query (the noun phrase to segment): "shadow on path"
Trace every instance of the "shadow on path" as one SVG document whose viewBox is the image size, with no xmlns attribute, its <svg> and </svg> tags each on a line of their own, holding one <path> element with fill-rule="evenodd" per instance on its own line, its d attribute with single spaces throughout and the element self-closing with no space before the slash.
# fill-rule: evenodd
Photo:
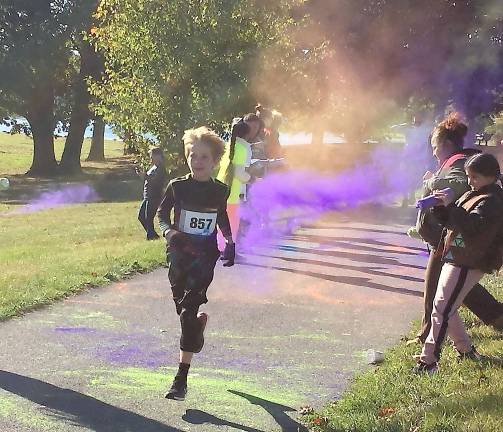
<svg viewBox="0 0 503 432">
<path fill-rule="evenodd" d="M 97 399 L 69 389 L 64 389 L 40 380 L 0 370 L 0 388 L 36 403 L 49 409 L 53 415 L 72 424 L 81 426 L 99 432 L 181 432 L 181 429 L 174 428 L 157 421 L 103 402 Z"/>
<path fill-rule="evenodd" d="M 346 265 L 316 260 L 300 258 L 294 258 L 262 254 L 254 253 L 253 256 L 259 256 L 268 258 L 272 258 L 288 262 L 298 263 L 300 264 L 317 265 L 329 268 L 335 268 L 356 271 L 376 276 L 381 276 L 395 278 L 414 282 L 423 283 L 424 279 L 406 275 L 394 274 L 391 269 L 387 272 L 374 267 L 366 267 Z"/>
<path fill-rule="evenodd" d="M 225 426 L 230 427 L 247 432 L 264 432 L 260 430 L 233 422 L 225 420 L 200 410 L 188 409 L 182 417 L 183 420 L 189 423 L 194 425 L 198 425 L 209 424 L 217 426 Z"/>
<path fill-rule="evenodd" d="M 295 412 L 297 411 L 293 408 L 267 400 L 242 392 L 233 390 L 228 390 L 228 392 L 241 397 L 249 401 L 251 404 L 260 406 L 272 416 L 283 432 L 303 432 L 308 430 L 304 426 L 296 421 L 286 414 L 288 412 Z"/>
<path fill-rule="evenodd" d="M 287 415 L 287 412 L 296 412 L 296 409 L 264 399 L 245 393 L 233 390 L 228 390 L 228 392 L 248 400 L 251 404 L 259 406 L 269 413 L 280 427 L 282 432 L 308 432 L 305 427 Z M 262 432 L 260 430 L 222 419 L 203 411 L 198 410 L 188 409 L 182 419 L 194 425 L 211 424 L 217 426 L 226 426 L 247 432 Z"/>
<path fill-rule="evenodd" d="M 424 271 L 426 268 L 423 266 L 411 264 L 403 263 L 396 259 L 383 257 L 373 254 L 364 254 L 336 251 L 319 250 L 288 245 L 277 245 L 271 248 L 283 251 L 301 253 L 347 259 L 356 262 L 370 263 L 377 264 L 411 268 Z M 253 253 L 248 253 L 246 254 L 253 255 Z"/>
<path fill-rule="evenodd" d="M 237 261 L 237 264 L 253 267 L 269 269 L 282 271 L 309 276 L 342 284 L 350 285 L 359 287 L 368 288 L 417 297 L 423 297 L 423 292 L 404 288 L 399 288 L 372 282 L 370 279 L 361 277 L 338 276 L 308 271 L 298 270 L 284 267 L 264 265 L 240 261 Z"/>
<path fill-rule="evenodd" d="M 385 234 L 400 235 L 404 236 L 408 235 L 404 232 L 395 231 L 378 229 L 365 228 L 340 225 L 328 225 L 304 224 L 300 227 L 307 228 L 319 230 L 331 230 L 335 229 L 340 230 L 349 230 L 363 232 L 376 233 Z M 352 222 L 349 219 L 348 222 Z"/>
<path fill-rule="evenodd" d="M 346 247 L 355 247 L 351 243 L 365 244 L 377 246 L 398 248 L 402 248 L 403 250 L 394 251 L 392 250 L 385 250 L 385 252 L 417 256 L 418 254 L 427 251 L 426 247 L 401 246 L 402 245 L 385 242 L 373 239 L 353 237 L 336 237 L 307 234 L 301 233 L 303 234 L 293 234 L 284 238 L 288 240 L 303 241 L 316 242 L 322 245 L 342 245 Z M 375 248 L 369 248 L 368 251 L 375 251 Z M 357 247 L 363 247 L 362 245 Z M 415 253 L 410 251 L 416 251 Z"/>
</svg>

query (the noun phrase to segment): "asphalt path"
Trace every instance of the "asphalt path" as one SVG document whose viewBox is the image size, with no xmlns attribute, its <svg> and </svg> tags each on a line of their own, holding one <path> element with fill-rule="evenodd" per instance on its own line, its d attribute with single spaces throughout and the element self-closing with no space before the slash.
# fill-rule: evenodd
<svg viewBox="0 0 503 432">
<path fill-rule="evenodd" d="M 189 392 L 185 402 L 168 401 L 162 396 L 170 384 L 177 367 L 179 324 L 172 302 L 165 268 L 83 293 L 35 312 L 0 324 L 0 431 L 102 432 L 227 431 L 291 431 L 304 430 L 298 421 L 298 409 L 305 405 L 319 406 L 341 395 L 354 373 L 368 367 L 366 353 L 368 349 L 384 350 L 398 341 L 420 314 L 422 281 L 426 257 L 421 243 L 403 235 L 411 222 L 410 212 L 395 208 L 369 210 L 330 217 L 312 226 L 304 227 L 270 247 L 259 248 L 232 268 L 217 267 L 214 281 L 209 291 L 209 303 L 202 308 L 210 315 L 204 351 L 195 357 L 189 376 Z"/>
</svg>

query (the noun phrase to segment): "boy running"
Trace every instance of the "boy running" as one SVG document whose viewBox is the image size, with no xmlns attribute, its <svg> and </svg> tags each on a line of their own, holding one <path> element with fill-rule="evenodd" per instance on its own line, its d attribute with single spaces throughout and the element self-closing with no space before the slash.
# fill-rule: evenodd
<svg viewBox="0 0 503 432">
<path fill-rule="evenodd" d="M 210 177 L 225 151 L 225 145 L 218 135 L 206 127 L 186 130 L 183 139 L 186 158 L 191 174 L 170 181 L 158 211 L 161 230 L 168 244 L 169 258 L 169 270 L 168 274 L 177 313 L 180 317 L 181 328 L 179 369 L 171 387 L 165 395 L 167 399 L 184 400 L 187 392 L 187 377 L 193 355 L 200 352 L 204 344 L 204 331 L 209 315 L 198 311 L 200 306 L 208 301 L 206 292 L 213 278 L 215 265 L 220 256 L 217 246 L 216 234 L 218 225 L 226 241 L 223 257 L 225 267 L 234 265 L 235 249 L 226 208 L 229 189 L 225 184 Z M 174 217 L 171 221 L 171 210 L 174 210 Z"/>
</svg>

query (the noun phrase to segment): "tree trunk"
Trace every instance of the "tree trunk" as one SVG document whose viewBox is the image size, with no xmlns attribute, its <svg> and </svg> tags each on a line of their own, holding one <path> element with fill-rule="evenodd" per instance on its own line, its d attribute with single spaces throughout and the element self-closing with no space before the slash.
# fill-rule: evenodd
<svg viewBox="0 0 503 432">
<path fill-rule="evenodd" d="M 49 84 L 45 83 L 43 87 L 34 89 L 33 94 L 33 99 L 29 102 L 30 110 L 26 113 L 26 117 L 30 125 L 34 143 L 34 148 L 32 164 L 26 175 L 35 176 L 49 177 L 57 175 L 58 165 L 55 157 L 54 146 L 54 129 L 55 125 L 54 110 L 54 88 Z"/>
<path fill-rule="evenodd" d="M 61 169 L 66 173 L 77 173 L 81 171 L 81 166 L 80 159 L 85 131 L 89 118 L 89 111 L 88 107 L 89 101 L 89 95 L 84 81 L 78 83 L 75 92 L 75 102 L 72 111 L 70 123 L 70 129 L 66 141 L 60 165 Z"/>
<path fill-rule="evenodd" d="M 74 102 L 70 122 L 70 127 L 60 165 L 63 171 L 67 173 L 76 173 L 81 171 L 81 165 L 80 160 L 85 131 L 90 117 L 89 105 L 90 101 L 90 95 L 88 91 L 86 80 L 91 73 L 94 67 L 96 55 L 93 48 L 86 42 L 82 42 L 79 50 L 80 56 L 80 70 L 78 79 L 74 87 Z"/>
<path fill-rule="evenodd" d="M 90 151 L 88 156 L 87 161 L 105 161 L 104 148 L 104 143 L 105 123 L 103 117 L 97 115 L 94 120 L 93 129 L 93 133 Z"/>
</svg>

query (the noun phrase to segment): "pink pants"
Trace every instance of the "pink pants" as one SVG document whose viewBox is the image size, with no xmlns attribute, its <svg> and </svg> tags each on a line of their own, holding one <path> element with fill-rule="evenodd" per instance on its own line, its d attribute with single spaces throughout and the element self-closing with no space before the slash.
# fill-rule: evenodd
<svg viewBox="0 0 503 432">
<path fill-rule="evenodd" d="M 441 346 L 447 335 L 451 338 L 455 347 L 459 352 L 464 353 L 469 352 L 473 346 L 470 338 L 467 333 L 463 322 L 459 315 L 458 310 L 466 296 L 476 283 L 482 278 L 483 274 L 480 270 L 469 269 L 465 267 L 457 267 L 449 263 L 445 263 L 442 268 L 434 302 L 431 318 L 432 325 L 424 345 L 420 356 L 420 360 L 428 365 L 436 362 L 440 359 Z"/>
</svg>

